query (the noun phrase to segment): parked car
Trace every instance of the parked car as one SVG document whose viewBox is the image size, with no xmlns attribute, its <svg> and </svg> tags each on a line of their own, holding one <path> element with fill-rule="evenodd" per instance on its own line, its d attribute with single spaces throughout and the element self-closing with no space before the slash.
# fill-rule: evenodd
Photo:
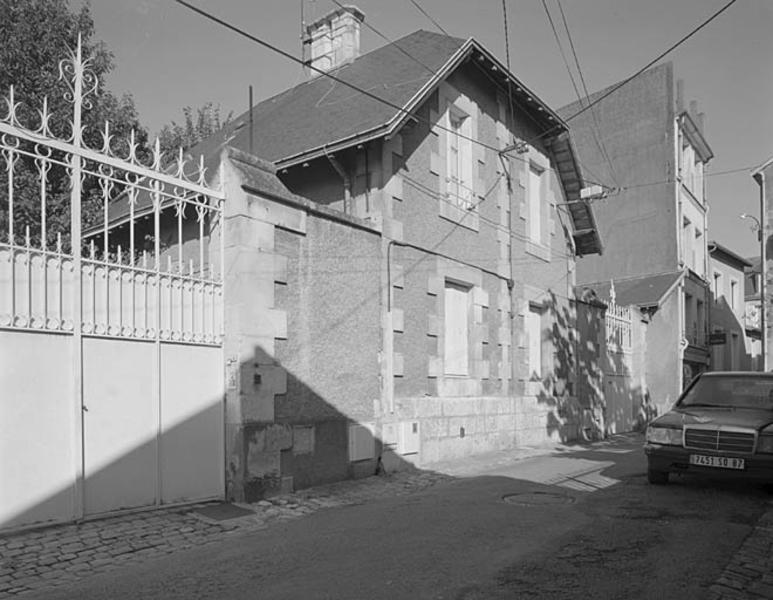
<svg viewBox="0 0 773 600">
<path fill-rule="evenodd" d="M 667 484 L 670 473 L 685 473 L 773 482 L 773 374 L 750 372 L 707 372 L 696 377 L 681 395 L 672 409 L 651 422 L 647 428 L 645 450 L 648 462 L 648 482 L 655 484 Z"/>
</svg>

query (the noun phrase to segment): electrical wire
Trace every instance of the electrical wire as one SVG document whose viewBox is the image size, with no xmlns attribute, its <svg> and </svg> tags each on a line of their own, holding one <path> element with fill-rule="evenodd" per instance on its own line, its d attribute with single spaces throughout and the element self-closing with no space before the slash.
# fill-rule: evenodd
<svg viewBox="0 0 773 600">
<path fill-rule="evenodd" d="M 574 59 L 577 70 L 585 95 L 586 102 L 590 102 L 590 95 L 583 73 L 566 17 L 561 0 L 556 0 L 560 11 L 564 27 Z M 594 139 L 610 169 L 610 174 L 616 187 L 620 185 L 616 175 L 616 171 L 601 137 L 601 128 L 595 111 L 591 108 L 590 110 L 595 128 L 592 131 Z"/>
<path fill-rule="evenodd" d="M 541 0 L 544 10 L 550 25 L 557 45 L 576 96 L 579 102 L 582 103 L 582 95 L 580 92 L 574 77 L 558 33 L 551 14 L 547 5 L 546 0 Z M 586 170 L 596 179 L 600 179 L 600 177 L 592 171 L 586 167 L 582 167 Z M 598 140 L 596 136 L 596 132 L 592 131 L 594 137 L 598 145 Z M 613 186 L 607 186 L 602 184 L 602 187 L 610 188 Z M 615 186 L 619 185 L 615 180 Z"/>
<path fill-rule="evenodd" d="M 731 0 L 676 42 L 629 77 L 613 86 L 606 92 L 587 105 L 563 120 L 568 123 L 571 120 L 582 114 L 634 79 L 696 34 L 704 28 L 739 0 Z M 553 125 L 531 140 L 527 141 L 529 144 L 550 134 L 561 125 Z M 509 148 L 505 148 L 503 152 L 511 150 Z"/>
<path fill-rule="evenodd" d="M 195 6 L 184 0 L 174 0 L 179 4 L 200 15 L 286 58 L 295 62 L 302 62 L 296 57 L 262 39 L 247 32 L 202 9 Z M 418 116 L 395 104 L 383 99 L 376 95 L 360 88 L 316 67 L 309 65 L 310 69 L 366 96 L 391 107 L 419 121 L 423 121 L 434 127 L 450 132 L 451 130 Z M 501 155 L 502 150 L 475 139 L 460 135 L 458 136 L 496 152 Z M 517 156 L 507 155 L 511 158 L 525 163 L 529 162 Z M 547 169 L 558 173 L 555 168 L 551 167 Z M 510 233 L 517 236 L 514 231 Z M 444 198 L 443 201 L 450 202 Z M 524 237 L 520 239 L 528 239 Z"/>
<path fill-rule="evenodd" d="M 389 44 L 392 44 L 399 51 L 407 57 L 415 62 L 424 68 L 433 75 L 437 75 L 437 72 L 405 50 L 367 21 L 363 21 L 362 24 L 366 26 L 367 28 Z M 330 0 L 340 8 L 346 10 L 347 7 L 337 0 Z"/>
<path fill-rule="evenodd" d="M 610 193 L 610 195 L 616 195 L 627 190 L 651 186 L 676 183 L 678 180 L 674 178 L 672 179 L 668 179 L 628 185 L 613 189 Z M 731 169 L 722 171 L 705 173 L 704 178 L 727 175 L 746 171 L 750 171 L 756 167 L 754 166 L 749 166 Z"/>
<path fill-rule="evenodd" d="M 451 37 L 449 33 L 429 14 L 420 6 L 416 0 L 409 0 L 414 6 L 444 34 L 449 37 Z"/>
<path fill-rule="evenodd" d="M 452 133 L 463 139 L 487 149 L 499 155 L 506 155 L 511 158 L 523 162 L 528 162 L 520 157 L 511 155 L 506 151 L 481 141 L 462 134 L 414 113 L 371 92 L 348 82 L 332 74 L 312 65 L 305 65 L 311 70 L 363 95 L 373 100 L 390 107 L 417 122 L 426 124 L 431 128 L 439 129 L 448 133 Z M 231 31 L 252 41 L 296 63 L 303 64 L 300 59 L 264 40 L 204 10 L 193 5 L 186 0 L 174 0 L 175 2 Z M 558 171 L 554 168 L 549 166 L 549 170 Z"/>
<path fill-rule="evenodd" d="M 567 58 L 562 45 L 552 17 L 546 2 L 546 0 L 541 0 L 543 8 L 548 20 L 565 66 L 576 96 L 581 103 L 581 97 L 582 97 L 572 72 Z"/>
</svg>

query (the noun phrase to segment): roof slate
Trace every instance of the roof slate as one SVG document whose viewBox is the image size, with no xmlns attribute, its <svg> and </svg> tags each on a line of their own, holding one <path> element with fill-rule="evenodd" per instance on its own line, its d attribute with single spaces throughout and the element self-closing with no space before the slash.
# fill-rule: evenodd
<svg viewBox="0 0 773 600">
<path fill-rule="evenodd" d="M 324 76 L 318 76 L 255 105 L 252 112 L 252 148 L 250 148 L 249 110 L 239 116 L 227 128 L 191 150 L 193 155 L 208 154 L 212 146 L 222 145 L 227 139 L 230 146 L 275 162 L 349 138 L 361 132 L 379 128 L 398 116 L 399 110 Z M 335 77 L 400 107 L 404 106 L 461 47 L 466 40 L 419 30 L 392 43 L 372 51 L 330 72 Z M 407 59 L 409 53 L 415 60 Z"/>
<path fill-rule="evenodd" d="M 619 279 L 614 281 L 616 304 L 624 306 L 631 305 L 642 307 L 659 306 L 664 299 L 667 293 L 683 275 L 682 271 L 672 272 L 626 279 Z M 580 287 L 592 288 L 599 298 L 605 301 L 609 300 L 611 281 L 586 284 Z"/>
</svg>

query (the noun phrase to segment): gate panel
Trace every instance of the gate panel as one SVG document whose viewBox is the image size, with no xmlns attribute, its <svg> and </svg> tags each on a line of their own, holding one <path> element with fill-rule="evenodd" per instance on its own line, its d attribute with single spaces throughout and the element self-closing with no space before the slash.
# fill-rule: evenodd
<svg viewBox="0 0 773 600">
<path fill-rule="evenodd" d="M 84 111 L 93 107 L 89 98 L 99 91 L 80 42 L 60 64 L 60 78 L 68 88 L 65 97 L 73 109 L 52 114 L 44 97 L 36 107 L 15 100 L 13 85 L 0 96 L 0 530 L 50 520 L 62 520 L 173 501 L 223 496 L 225 483 L 223 462 L 222 367 L 223 191 L 209 188 L 204 156 L 194 166 L 183 151 L 165 157 L 157 140 L 153 148 L 143 148 L 133 131 L 117 140 L 108 122 L 98 132 L 84 125 Z M 64 130 L 50 127 L 53 122 L 65 123 Z"/>
<path fill-rule="evenodd" d="M 84 397 L 85 507 L 86 515 L 155 504 L 156 495 L 158 410 L 157 400 L 158 394 L 152 374 L 157 371 L 155 346 L 151 343 L 85 337 L 83 341 L 84 384 Z"/>
<path fill-rule="evenodd" d="M 161 344 L 161 351 L 161 409 L 162 429 L 160 443 L 162 502 L 167 503 L 223 497 L 224 457 L 223 373 L 220 348 L 171 344 Z"/>
<path fill-rule="evenodd" d="M 71 336 L 0 330 L 0 468 L 0 529 L 35 523 L 68 519 L 75 517 L 74 492 L 76 473 L 74 412 L 71 400 L 73 393 L 71 370 L 72 342 Z"/>
</svg>

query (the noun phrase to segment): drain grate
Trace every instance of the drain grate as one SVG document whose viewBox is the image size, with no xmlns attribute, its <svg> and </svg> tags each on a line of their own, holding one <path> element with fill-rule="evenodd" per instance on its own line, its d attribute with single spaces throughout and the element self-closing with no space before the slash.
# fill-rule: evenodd
<svg viewBox="0 0 773 600">
<path fill-rule="evenodd" d="M 541 506 L 552 505 L 569 504 L 574 502 L 574 498 L 565 494 L 554 492 L 530 491 L 532 492 L 526 492 L 507 494 L 502 497 L 503 501 L 510 504 L 529 506 Z"/>
</svg>

